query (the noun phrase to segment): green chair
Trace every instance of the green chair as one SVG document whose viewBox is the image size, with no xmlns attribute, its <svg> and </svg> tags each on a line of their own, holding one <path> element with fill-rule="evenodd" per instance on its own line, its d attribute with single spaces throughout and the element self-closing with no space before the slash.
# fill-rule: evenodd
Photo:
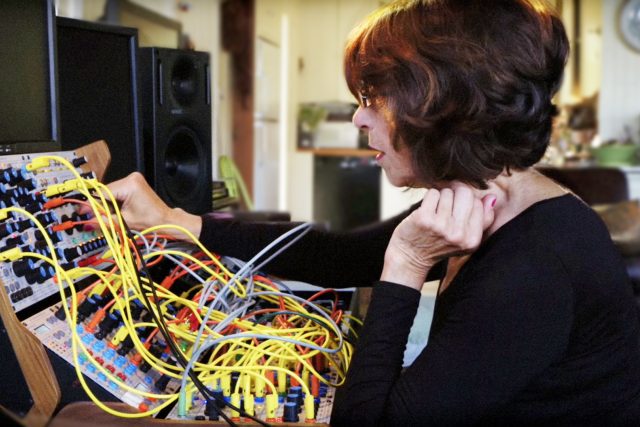
<svg viewBox="0 0 640 427">
<path fill-rule="evenodd" d="M 233 218 L 238 220 L 255 221 L 291 221 L 290 213 L 278 211 L 255 211 L 253 202 L 248 192 L 243 179 L 235 164 L 231 158 L 227 156 L 220 156 L 218 163 L 219 169 L 219 176 L 226 184 L 230 197 L 240 200 L 245 209 L 240 211 L 236 210 L 232 213 Z"/>
<path fill-rule="evenodd" d="M 229 196 L 231 197 L 240 199 L 247 210 L 252 211 L 254 206 L 250 195 L 249 194 L 244 181 L 234 161 L 229 156 L 223 155 L 219 157 L 218 165 L 220 177 L 224 180 L 229 192 Z"/>
</svg>

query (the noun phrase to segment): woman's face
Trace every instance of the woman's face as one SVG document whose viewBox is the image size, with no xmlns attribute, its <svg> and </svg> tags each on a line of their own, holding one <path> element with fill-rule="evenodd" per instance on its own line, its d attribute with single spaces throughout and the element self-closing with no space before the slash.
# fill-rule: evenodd
<svg viewBox="0 0 640 427">
<path fill-rule="evenodd" d="M 391 138 L 390 113 L 383 107 L 376 107 L 369 105 L 364 102 L 359 107 L 353 117 L 353 124 L 367 134 L 369 140 L 368 144 L 370 148 L 378 152 L 376 160 L 386 173 L 387 177 L 391 184 L 398 187 L 411 186 L 417 185 L 416 176 L 413 170 L 410 151 L 405 145 L 401 144 L 398 151 L 393 147 Z"/>
</svg>

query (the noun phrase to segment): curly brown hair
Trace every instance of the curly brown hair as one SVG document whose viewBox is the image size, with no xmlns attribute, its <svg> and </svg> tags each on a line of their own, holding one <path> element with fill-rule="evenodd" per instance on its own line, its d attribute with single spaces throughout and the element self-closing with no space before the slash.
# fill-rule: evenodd
<svg viewBox="0 0 640 427">
<path fill-rule="evenodd" d="M 533 165 L 543 156 L 549 141 L 553 117 L 558 113 L 551 100 L 561 84 L 569 47 L 563 24 L 552 8 L 538 0 L 400 0 L 387 5 L 372 14 L 352 32 L 344 56 L 346 80 L 350 90 L 357 97 L 364 95 L 375 103 L 384 103 L 392 113 L 392 140 L 396 149 L 401 142 L 411 149 L 415 171 L 424 182 L 459 180 L 486 189 L 486 181 L 494 178 L 504 170 L 520 170 Z"/>
</svg>

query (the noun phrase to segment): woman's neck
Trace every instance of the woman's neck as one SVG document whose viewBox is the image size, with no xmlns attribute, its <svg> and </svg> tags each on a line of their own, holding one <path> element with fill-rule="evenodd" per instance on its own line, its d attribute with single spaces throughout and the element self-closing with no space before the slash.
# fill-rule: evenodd
<svg viewBox="0 0 640 427">
<path fill-rule="evenodd" d="M 504 172 L 494 179 L 488 182 L 489 189 L 483 190 L 476 190 L 480 198 L 490 194 L 497 196 L 494 208 L 495 216 L 494 221 L 485 233 L 485 239 L 526 209 L 539 201 L 563 195 L 568 191 L 531 167 L 521 171 L 513 171 L 508 174 Z"/>
<path fill-rule="evenodd" d="M 489 188 L 485 190 L 475 190 L 479 199 L 489 195 L 497 196 L 496 203 L 494 207 L 495 217 L 493 222 L 484 233 L 483 241 L 530 206 L 539 201 L 563 195 L 569 191 L 533 169 L 533 167 L 522 171 L 513 172 L 509 174 L 503 173 L 488 183 Z M 449 285 L 470 256 L 468 255 L 452 257 L 448 260 L 447 272 L 441 283 L 439 293 L 443 292 Z M 456 182 L 450 186 L 455 190 Z"/>
</svg>

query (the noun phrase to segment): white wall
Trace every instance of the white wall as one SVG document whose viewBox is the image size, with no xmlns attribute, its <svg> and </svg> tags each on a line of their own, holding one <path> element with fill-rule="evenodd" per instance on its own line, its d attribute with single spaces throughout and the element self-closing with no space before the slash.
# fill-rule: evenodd
<svg viewBox="0 0 640 427">
<path fill-rule="evenodd" d="M 299 70 L 298 63 L 300 50 L 306 45 L 300 40 L 301 26 L 308 25 L 300 20 L 300 9 L 305 5 L 298 0 L 285 0 L 284 10 L 288 17 L 289 31 L 288 53 L 289 57 L 288 65 L 289 85 L 287 105 L 288 128 L 287 133 L 287 155 L 285 201 L 284 210 L 289 211 L 293 221 L 310 221 L 313 216 L 313 157 L 308 153 L 299 152 L 296 147 L 296 125 L 298 101 L 303 90 L 299 83 Z"/>
<path fill-rule="evenodd" d="M 426 191 L 425 189 L 401 188 L 395 187 L 390 184 L 384 173 L 381 173 L 381 211 L 380 213 L 381 219 L 387 219 L 405 210 L 411 205 L 420 201 L 421 201 Z"/>
<path fill-rule="evenodd" d="M 602 75 L 602 48 L 603 0 L 582 0 L 581 5 L 581 32 L 580 36 L 581 40 L 580 69 L 580 95 L 583 97 L 590 97 L 600 90 Z M 604 0 L 604 4 L 613 2 Z"/>
<path fill-rule="evenodd" d="M 313 218 L 313 155 L 296 150 L 296 138 L 295 119 L 299 103 L 318 101 L 339 101 L 354 102 L 353 96 L 348 92 L 344 79 L 342 65 L 342 54 L 349 33 L 354 26 L 379 4 L 379 0 L 287 0 L 286 9 L 290 15 L 291 51 L 290 77 L 291 87 L 289 99 L 289 117 L 293 118 L 290 127 L 288 167 L 287 208 L 294 220 L 309 221 Z"/>
<path fill-rule="evenodd" d="M 640 53 L 633 51 L 623 43 L 618 33 L 617 24 L 620 1 L 612 1 L 604 0 L 603 5 L 603 23 L 602 38 L 603 42 L 601 91 L 599 101 L 599 115 L 600 135 L 603 141 L 624 137 L 624 127 L 628 125 L 635 137 L 635 142 L 640 142 Z"/>
</svg>

